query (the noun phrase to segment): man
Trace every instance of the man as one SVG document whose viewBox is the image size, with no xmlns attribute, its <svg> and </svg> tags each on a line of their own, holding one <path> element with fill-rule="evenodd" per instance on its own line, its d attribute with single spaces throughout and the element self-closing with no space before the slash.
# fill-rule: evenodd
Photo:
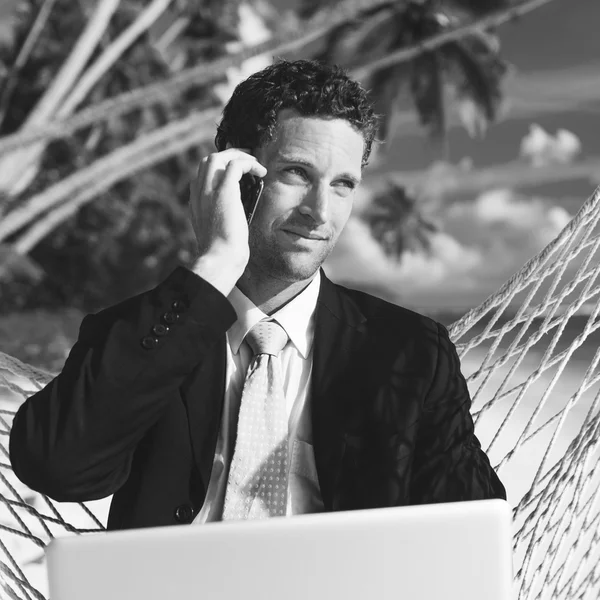
<svg viewBox="0 0 600 600">
<path fill-rule="evenodd" d="M 474 434 L 468 392 L 454 347 L 444 326 L 418 314 L 330 282 L 320 268 L 346 224 L 376 130 L 376 120 L 364 90 L 338 69 L 309 61 L 278 62 L 239 84 L 225 110 L 216 138 L 217 152 L 202 160 L 189 200 L 199 253 L 190 270 L 180 267 L 155 288 L 84 319 L 77 340 L 60 375 L 21 406 L 13 422 L 9 451 L 15 473 L 25 484 L 59 501 L 89 501 L 113 494 L 107 529 L 117 529 L 477 499 L 506 497 L 505 491 Z M 245 173 L 264 179 L 264 190 L 252 223 L 248 227 L 240 199 L 240 180 Z M 259 345 L 280 337 L 277 350 Z"/>
</svg>

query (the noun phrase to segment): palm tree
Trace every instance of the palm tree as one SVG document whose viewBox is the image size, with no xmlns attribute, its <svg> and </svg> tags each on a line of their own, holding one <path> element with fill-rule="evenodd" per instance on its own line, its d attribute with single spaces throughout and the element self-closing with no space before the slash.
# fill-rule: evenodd
<svg viewBox="0 0 600 600">
<path fill-rule="evenodd" d="M 101 0 L 94 5 L 82 0 L 79 5 L 91 8 L 76 45 L 24 121 L 3 131 L 9 135 L 0 140 L 0 188 L 5 213 L 0 223 L 0 243 L 9 242 L 16 254 L 27 255 L 40 241 L 101 194 L 131 197 L 131 186 L 146 178 L 149 167 L 171 178 L 173 164 L 177 165 L 176 197 L 185 187 L 181 182 L 192 172 L 199 146 L 210 141 L 221 105 L 212 92 L 214 82 L 225 79 L 229 69 L 252 57 L 280 55 L 321 39 L 320 56 L 345 63 L 368 74 L 380 114 L 385 114 L 380 135 L 392 134 L 393 114 L 404 85 L 408 83 L 422 121 L 437 140 L 444 138 L 447 104 L 443 100 L 444 82 L 452 84 L 458 103 L 469 108 L 473 131 L 496 115 L 500 98 L 499 83 L 504 69 L 493 36 L 481 33 L 479 24 L 469 24 L 467 32 L 454 29 L 468 17 L 479 18 L 494 9 L 509 5 L 508 0 L 483 1 L 349 0 L 322 5 L 317 12 L 305 8 L 304 19 L 288 13 L 266 19 L 274 31 L 271 38 L 231 56 L 223 55 L 236 27 L 235 16 L 239 0 L 203 2 L 201 9 L 189 10 L 198 4 L 174 0 Z M 43 9 L 54 4 L 50 16 L 62 9 L 72 12 L 71 0 L 44 0 L 23 39 L 30 39 Z M 490 13 L 495 24 L 550 0 L 523 0 L 505 13 Z M 162 200 L 161 206 L 180 222 L 182 215 L 176 204 Z M 69 168 L 57 169 L 53 162 L 61 155 L 66 149 Z M 48 144 L 59 137 L 68 141 L 52 145 L 53 153 L 47 153 Z M 377 67 L 390 58 L 395 62 Z"/>
<path fill-rule="evenodd" d="M 373 235 L 380 243 L 385 252 L 400 259 L 405 252 L 430 252 L 432 247 L 431 242 L 431 234 L 438 232 L 441 227 L 423 212 L 423 207 L 418 196 L 407 191 L 406 187 L 397 183 L 391 182 L 386 188 L 373 195 L 370 205 L 361 215 L 362 219 L 369 225 Z"/>
<path fill-rule="evenodd" d="M 453 103 L 470 106 L 460 112 L 464 124 L 473 136 L 483 133 L 485 126 L 496 118 L 502 100 L 501 83 L 508 67 L 500 55 L 500 47 L 497 37 L 490 32 L 474 31 L 467 35 L 440 45 L 437 49 L 419 54 L 412 60 L 380 69 L 369 74 L 365 79 L 377 104 L 378 112 L 382 115 L 380 137 L 384 139 L 393 134 L 392 127 L 394 114 L 403 95 L 407 92 L 411 95 L 421 122 L 436 139 L 441 140 L 446 134 L 448 102 L 444 92 L 448 89 L 453 92 Z M 444 33 L 462 23 L 510 6 L 511 0 L 408 0 L 404 2 L 391 1 L 386 4 L 361 12 L 350 22 L 340 25 L 331 32 L 318 55 L 319 59 L 353 68 L 357 68 L 403 48 L 418 46 L 426 40 Z M 308 0 L 302 14 L 309 15 L 316 9 L 314 0 Z"/>
<path fill-rule="evenodd" d="M 185 235 L 172 235 L 165 227 L 185 231 L 188 216 L 179 199 L 187 188 L 190 174 L 197 164 L 203 141 L 197 137 L 203 128 L 180 127 L 179 144 L 170 161 L 156 161 L 156 149 L 165 150 L 169 144 L 160 140 L 160 129 L 190 113 L 190 107 L 201 110 L 219 104 L 210 86 L 191 86 L 185 94 L 130 111 L 122 117 L 98 122 L 61 141 L 42 140 L 0 155 L 0 214 L 4 211 L 3 226 L 12 224 L 22 231 L 13 236 L 10 244 L 0 244 L 0 276 L 39 278 L 40 268 L 30 259 L 40 259 L 48 275 L 63 272 L 66 280 L 80 275 L 69 270 L 82 262 L 76 256 L 94 255 L 95 266 L 125 264 L 123 256 L 117 256 L 127 242 L 142 243 L 150 270 L 164 259 L 178 254 Z M 42 4 L 28 0 L 15 1 L 16 36 L 12 47 L 7 43 L 0 51 L 0 64 L 5 65 L 5 81 L 0 80 L 0 105 L 5 107 L 0 116 L 0 133 L 23 131 L 69 116 L 81 105 L 97 102 L 172 76 L 198 62 L 209 61 L 227 53 L 226 46 L 237 38 L 239 0 L 208 1 L 201 4 L 171 0 L 102 0 L 97 3 L 81 0 L 75 7 L 70 0 L 44 0 Z M 106 192 L 94 215 L 84 215 L 75 203 L 64 203 L 52 211 L 50 202 L 35 203 L 36 193 L 79 175 L 97 161 L 110 156 L 158 130 L 153 149 L 139 158 L 157 166 Z M 17 220 L 28 213 L 33 204 L 40 217 L 25 229 Z M 148 228 L 146 207 L 151 204 L 158 226 Z M 87 294 L 109 289 L 101 277 L 97 286 L 88 286 Z M 181 145 L 190 132 L 196 136 L 195 144 Z M 229 75 L 222 73 L 214 82 L 226 83 Z M 35 252 L 29 252 L 42 238 L 46 243 Z M 47 261 L 48 254 L 61 257 L 52 264 Z M 78 201 L 77 191 L 67 200 Z M 78 189 L 92 190 L 95 183 Z M 133 259 L 137 253 L 122 252 Z M 48 238 L 49 231 L 57 231 L 57 235 Z M 98 267 L 97 274 L 107 271 Z"/>
</svg>

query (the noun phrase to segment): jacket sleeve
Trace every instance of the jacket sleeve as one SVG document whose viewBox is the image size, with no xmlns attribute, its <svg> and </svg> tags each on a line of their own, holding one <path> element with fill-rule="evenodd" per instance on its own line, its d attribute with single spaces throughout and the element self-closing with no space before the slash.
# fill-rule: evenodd
<svg viewBox="0 0 600 600">
<path fill-rule="evenodd" d="M 47 495 L 58 501 L 86 501 L 106 497 L 118 490 L 128 478 L 134 451 L 144 435 L 157 421 L 185 378 L 207 355 L 236 319 L 235 311 L 226 298 L 210 284 L 183 267 L 177 267 L 169 277 L 155 288 L 83 319 L 78 338 L 67 359 L 61 373 L 44 388 L 26 400 L 18 410 L 13 422 L 9 444 L 10 458 L 14 472 L 20 480 L 32 489 Z"/>
<path fill-rule="evenodd" d="M 460 361 L 455 347 L 449 337 L 447 330 L 441 324 L 436 324 L 438 329 L 437 363 L 431 387 L 427 396 L 419 426 L 419 432 L 415 454 L 411 490 L 411 504 L 421 504 L 498 498 L 506 500 L 506 491 L 474 433 L 474 426 L 470 411 L 471 401 L 466 381 L 460 370 Z"/>
</svg>

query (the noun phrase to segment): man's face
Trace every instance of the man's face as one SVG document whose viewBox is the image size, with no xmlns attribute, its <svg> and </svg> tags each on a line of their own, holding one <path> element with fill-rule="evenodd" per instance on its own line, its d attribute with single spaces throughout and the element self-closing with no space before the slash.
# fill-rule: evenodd
<svg viewBox="0 0 600 600">
<path fill-rule="evenodd" d="M 256 151 L 256 157 L 268 170 L 264 183 L 264 190 L 249 231 L 250 258 L 247 269 L 251 276 L 260 280 L 271 279 L 293 283 L 309 279 L 315 274 L 333 248 L 350 215 L 356 190 L 361 179 L 361 165 L 364 143 L 363 136 L 345 120 L 314 117 L 305 117 L 290 109 L 280 112 L 274 139 Z"/>
</svg>

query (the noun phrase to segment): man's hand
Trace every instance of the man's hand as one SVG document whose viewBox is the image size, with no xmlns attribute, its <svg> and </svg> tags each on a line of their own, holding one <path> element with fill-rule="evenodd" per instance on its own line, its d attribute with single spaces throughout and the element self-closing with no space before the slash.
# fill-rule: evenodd
<svg viewBox="0 0 600 600">
<path fill-rule="evenodd" d="M 241 200 L 239 183 L 242 176 L 247 173 L 261 177 L 266 175 L 266 168 L 244 149 L 229 148 L 221 152 L 211 154 L 203 159 L 199 166 L 197 179 L 191 183 L 190 204 L 191 219 L 198 246 L 198 257 L 192 268 L 195 273 L 210 283 L 225 295 L 229 294 L 242 274 L 249 259 L 248 228 Z"/>
</svg>

